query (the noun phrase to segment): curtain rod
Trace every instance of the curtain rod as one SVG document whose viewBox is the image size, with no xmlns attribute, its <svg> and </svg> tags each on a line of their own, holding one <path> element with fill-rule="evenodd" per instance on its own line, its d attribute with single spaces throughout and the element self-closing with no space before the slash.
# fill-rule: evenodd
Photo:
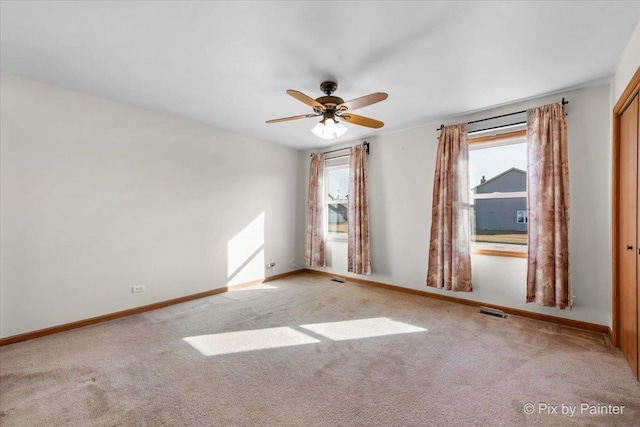
<svg viewBox="0 0 640 427">
<path fill-rule="evenodd" d="M 468 134 L 472 134 L 490 130 L 498 129 L 502 129 L 502 128 L 514 126 L 518 125 L 522 125 L 527 123 L 525 120 L 521 122 L 512 123 L 508 124 L 485 128 L 467 132 Z"/>
<path fill-rule="evenodd" d="M 496 116 L 478 120 L 467 122 L 467 124 L 472 124 L 504 117 L 525 113 L 528 110 L 524 110 L 520 111 Z M 512 123 L 512 124 L 496 126 L 472 131 L 473 133 L 488 130 L 498 129 L 506 126 L 510 126 L 518 124 L 522 124 L 527 123 L 526 122 Z M 567 102 L 563 96 L 561 103 L 564 105 L 569 104 L 568 100 Z M 435 130 L 439 131 L 442 130 L 444 127 L 443 123 L 441 126 Z"/>
<path fill-rule="evenodd" d="M 325 161 L 340 159 L 350 157 L 350 154 L 345 154 L 347 155 L 341 155 L 329 158 L 325 158 L 324 161 L 327 162 Z"/>
<path fill-rule="evenodd" d="M 337 152 L 350 149 L 352 147 L 347 147 L 343 148 L 334 150 L 327 151 L 322 153 L 323 155 L 326 154 Z M 361 144 L 361 145 L 365 147 L 365 151 L 368 156 L 369 153 L 369 142 L 365 141 Z M 310 156 L 312 156 L 317 153 L 311 153 Z M 337 158 L 339 157 L 334 157 Z"/>
</svg>

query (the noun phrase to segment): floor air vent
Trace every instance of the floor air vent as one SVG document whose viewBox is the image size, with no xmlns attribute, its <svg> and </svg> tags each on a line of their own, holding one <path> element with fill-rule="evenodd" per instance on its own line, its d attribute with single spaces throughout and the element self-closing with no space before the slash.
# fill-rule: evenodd
<svg viewBox="0 0 640 427">
<path fill-rule="evenodd" d="M 506 314 L 500 310 L 490 308 L 481 306 L 478 310 L 479 313 L 488 315 L 501 318 L 507 318 L 507 314 Z"/>
<path fill-rule="evenodd" d="M 341 278 L 337 277 L 335 277 L 330 280 L 336 282 L 341 283 L 345 283 L 345 280 Z"/>
</svg>

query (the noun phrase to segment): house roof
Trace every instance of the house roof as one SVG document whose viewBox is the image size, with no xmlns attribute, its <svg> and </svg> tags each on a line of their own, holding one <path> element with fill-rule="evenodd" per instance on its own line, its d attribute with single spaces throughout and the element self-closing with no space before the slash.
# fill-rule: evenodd
<svg viewBox="0 0 640 427">
<path fill-rule="evenodd" d="M 501 173 L 485 181 L 485 182 L 471 188 L 473 189 L 470 190 L 474 191 L 479 188 L 484 186 L 492 182 L 509 173 L 513 171 L 521 173 L 526 175 L 526 171 L 523 170 L 515 167 L 511 167 L 513 168 L 508 169 Z"/>
</svg>

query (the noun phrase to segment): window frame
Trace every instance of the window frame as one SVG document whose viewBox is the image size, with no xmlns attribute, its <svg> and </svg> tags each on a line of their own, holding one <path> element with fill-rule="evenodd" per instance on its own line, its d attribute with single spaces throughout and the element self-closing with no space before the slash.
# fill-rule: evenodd
<svg viewBox="0 0 640 427">
<path fill-rule="evenodd" d="M 348 206 L 348 187 L 345 192 L 347 197 L 334 200 L 329 199 L 328 183 L 330 170 L 334 170 L 345 169 L 349 172 L 350 165 L 349 156 L 348 156 L 338 158 L 326 159 L 324 169 L 324 202 L 324 209 L 325 239 L 328 241 L 337 241 L 346 242 L 348 238 L 348 228 L 349 220 L 347 215 L 347 231 L 343 233 L 329 231 L 329 204 L 343 204 Z"/>
<path fill-rule="evenodd" d="M 484 148 L 521 143 L 523 138 L 526 143 L 526 129 L 497 134 L 474 137 L 468 137 L 469 151 Z M 470 241 L 471 253 L 476 254 L 496 256 L 524 258 L 528 258 L 528 245 L 524 246 L 524 250 L 516 250 L 523 245 L 497 244 L 492 244 L 493 247 L 483 246 L 482 243 Z M 528 200 L 528 189 L 522 192 L 513 192 L 492 194 L 490 193 L 482 193 L 472 199 L 511 198 L 518 198 L 524 195 Z M 490 144 L 493 142 L 497 144 Z"/>
</svg>

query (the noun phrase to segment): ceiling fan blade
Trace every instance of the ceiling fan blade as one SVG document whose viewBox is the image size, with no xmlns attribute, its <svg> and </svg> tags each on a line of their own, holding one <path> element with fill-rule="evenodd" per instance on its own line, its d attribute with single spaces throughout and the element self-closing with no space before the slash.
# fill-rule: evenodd
<svg viewBox="0 0 640 427">
<path fill-rule="evenodd" d="M 384 126 L 384 123 L 380 121 L 362 116 L 357 115 L 349 113 L 345 113 L 337 116 L 342 120 L 352 124 L 374 128 L 380 128 Z"/>
<path fill-rule="evenodd" d="M 300 101 L 314 108 L 314 109 L 318 108 L 324 111 L 325 109 L 324 105 L 321 104 L 314 99 L 298 91 L 294 90 L 287 90 L 286 93 Z"/>
<path fill-rule="evenodd" d="M 317 117 L 320 115 L 314 114 L 307 114 L 305 115 L 301 115 L 282 118 L 269 120 L 264 123 L 275 123 L 294 120 L 306 118 Z"/>
<path fill-rule="evenodd" d="M 388 98 L 388 94 L 381 92 L 370 94 L 362 97 L 351 100 L 337 106 L 336 109 L 338 111 L 343 110 L 347 110 L 351 111 L 385 100 Z"/>
</svg>

